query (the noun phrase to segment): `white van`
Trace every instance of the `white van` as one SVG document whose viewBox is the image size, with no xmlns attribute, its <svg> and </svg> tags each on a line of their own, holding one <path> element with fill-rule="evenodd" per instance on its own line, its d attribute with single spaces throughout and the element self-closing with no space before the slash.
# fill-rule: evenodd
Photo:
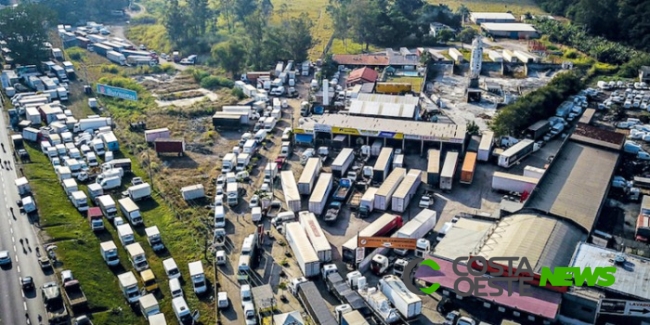
<svg viewBox="0 0 650 325">
<path fill-rule="evenodd" d="M 182 287 L 178 278 L 173 278 L 169 280 L 169 285 L 172 298 L 183 297 L 183 292 Z"/>
<path fill-rule="evenodd" d="M 192 281 L 193 286 L 195 294 L 202 294 L 207 290 L 207 286 L 202 264 L 201 261 L 196 261 L 188 264 L 189 266 L 189 270 Z"/>
<path fill-rule="evenodd" d="M 169 279 L 176 279 L 181 277 L 181 274 L 174 259 L 172 258 L 168 258 L 163 261 L 163 263 L 164 269 Z"/>
<path fill-rule="evenodd" d="M 182 297 L 177 297 L 172 300 L 172 306 L 177 319 L 180 324 L 188 324 L 192 322 L 192 317 L 191 312 L 184 298 Z"/>
<path fill-rule="evenodd" d="M 276 227 L 280 226 L 281 225 L 286 222 L 295 220 L 295 216 L 294 212 L 289 211 L 285 211 L 280 213 L 275 217 L 271 220 L 272 225 Z"/>
<path fill-rule="evenodd" d="M 258 140 L 256 141 L 261 142 L 265 139 L 266 139 L 267 133 L 267 131 L 263 129 L 261 130 L 259 130 L 255 133 L 254 140 Z"/>
<path fill-rule="evenodd" d="M 215 215 L 214 213 L 215 228 L 224 228 L 226 224 L 226 223 L 225 211 L 223 205 L 218 205 L 220 206 L 215 206 Z"/>
</svg>

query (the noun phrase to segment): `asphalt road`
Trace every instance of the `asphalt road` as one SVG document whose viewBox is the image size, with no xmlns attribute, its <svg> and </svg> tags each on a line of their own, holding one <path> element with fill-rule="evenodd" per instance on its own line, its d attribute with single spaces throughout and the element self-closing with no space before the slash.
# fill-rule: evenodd
<svg viewBox="0 0 650 325">
<path fill-rule="evenodd" d="M 39 266 L 35 250 L 38 243 L 34 229 L 26 215 L 20 213 L 15 202 L 20 199 L 14 182 L 17 177 L 16 165 L 12 154 L 5 114 L 0 112 L 0 142 L 4 144 L 5 151 L 0 150 L 0 159 L 2 159 L 2 169 L 0 169 L 0 250 L 9 250 L 13 263 L 0 269 L 0 324 L 3 325 L 47 323 L 47 315 L 38 288 L 47 282 L 56 280 L 51 274 L 45 274 Z M 36 289 L 29 292 L 23 292 L 19 278 L 32 275 Z M 11 170 L 4 165 L 7 160 L 11 160 Z M 9 209 L 13 206 L 13 214 Z M 39 323 L 39 316 L 43 318 Z M 44 252 L 41 246 L 40 252 Z"/>
</svg>

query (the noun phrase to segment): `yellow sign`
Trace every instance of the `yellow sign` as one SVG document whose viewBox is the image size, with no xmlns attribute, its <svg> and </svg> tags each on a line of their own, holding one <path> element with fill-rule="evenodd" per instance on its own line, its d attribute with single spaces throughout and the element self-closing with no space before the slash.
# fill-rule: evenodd
<svg viewBox="0 0 650 325">
<path fill-rule="evenodd" d="M 396 133 L 393 138 L 396 139 L 400 139 L 398 140 L 404 139 L 404 134 L 402 133 Z"/>
<path fill-rule="evenodd" d="M 360 135 L 359 131 L 357 129 L 351 128 L 332 127 L 332 133 L 337 134 L 356 135 Z"/>
<path fill-rule="evenodd" d="M 304 129 L 295 128 L 291 131 L 295 134 L 304 134 L 306 133 Z"/>
</svg>

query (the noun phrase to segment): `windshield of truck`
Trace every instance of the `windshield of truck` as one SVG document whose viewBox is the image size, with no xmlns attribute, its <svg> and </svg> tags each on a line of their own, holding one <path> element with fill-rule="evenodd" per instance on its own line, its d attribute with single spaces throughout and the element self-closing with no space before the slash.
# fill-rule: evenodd
<svg viewBox="0 0 650 325">
<path fill-rule="evenodd" d="M 246 320 L 255 320 L 255 316 L 253 311 L 248 311 L 246 314 Z"/>
<path fill-rule="evenodd" d="M 151 279 L 146 281 L 145 280 L 144 285 L 147 287 L 151 286 L 156 284 L 156 283 L 155 279 Z"/>
</svg>

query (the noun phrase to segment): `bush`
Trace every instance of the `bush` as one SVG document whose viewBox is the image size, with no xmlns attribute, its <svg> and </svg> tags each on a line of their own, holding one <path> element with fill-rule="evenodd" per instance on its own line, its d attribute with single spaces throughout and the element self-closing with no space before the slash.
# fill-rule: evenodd
<svg viewBox="0 0 650 325">
<path fill-rule="evenodd" d="M 201 87 L 213 90 L 221 87 L 232 88 L 234 87 L 234 82 L 228 79 L 220 77 L 214 76 L 207 76 L 203 78 L 202 78 L 200 82 Z"/>
<path fill-rule="evenodd" d="M 82 61 L 83 59 L 86 55 L 86 51 L 78 47 L 72 47 L 65 50 L 71 60 L 76 61 Z"/>
<path fill-rule="evenodd" d="M 575 50 L 568 50 L 564 55 L 565 58 L 570 59 L 577 59 L 579 55 Z"/>
<path fill-rule="evenodd" d="M 236 97 L 240 100 L 244 99 L 245 95 L 241 89 L 239 88 L 233 88 L 231 92 L 232 95 Z"/>
<path fill-rule="evenodd" d="M 133 25 L 138 25 L 155 24 L 157 23 L 157 19 L 155 16 L 148 14 L 144 14 L 139 16 L 131 18 L 130 23 Z"/>
<path fill-rule="evenodd" d="M 120 72 L 118 67 L 115 65 L 102 65 L 101 68 L 101 72 L 104 73 L 118 74 Z"/>
</svg>

